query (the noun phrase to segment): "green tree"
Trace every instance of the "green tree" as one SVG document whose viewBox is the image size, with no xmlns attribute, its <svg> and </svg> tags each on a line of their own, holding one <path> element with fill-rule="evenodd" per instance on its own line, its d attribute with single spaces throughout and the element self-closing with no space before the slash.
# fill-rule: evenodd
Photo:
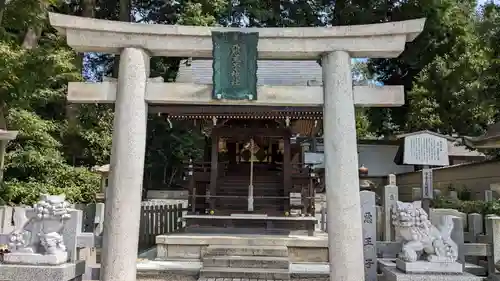
<svg viewBox="0 0 500 281">
<path fill-rule="evenodd" d="M 81 80 L 79 70 L 76 66 L 74 53 L 66 47 L 64 42 L 48 27 L 46 13 L 55 3 L 40 1 L 23 1 L 15 0 L 8 3 L 4 10 L 1 28 L 0 47 L 0 94 L 2 98 L 1 113 L 5 128 L 19 131 L 18 139 L 9 143 L 3 185 L 0 191 L 2 200 L 8 203 L 33 203 L 41 192 L 66 193 L 72 202 L 90 202 L 99 186 L 98 176 L 83 168 L 74 167 L 68 164 L 62 149 L 67 122 L 65 120 L 65 98 L 68 82 Z"/>
<path fill-rule="evenodd" d="M 370 118 L 373 131 L 380 135 L 390 136 L 394 133 L 427 129 L 447 134 L 476 135 L 482 133 L 485 126 L 491 122 L 496 110 L 490 97 L 484 94 L 482 79 L 483 74 L 490 66 L 487 49 L 477 31 L 478 17 L 476 11 L 476 1 L 442 0 L 444 1 L 408 1 L 403 3 L 396 9 L 392 10 L 392 20 L 401 20 L 419 17 L 427 17 L 425 29 L 415 42 L 408 44 L 404 53 L 397 59 L 370 60 L 370 70 L 386 85 L 404 85 L 406 93 L 406 102 L 404 107 L 391 109 L 370 109 Z"/>
</svg>

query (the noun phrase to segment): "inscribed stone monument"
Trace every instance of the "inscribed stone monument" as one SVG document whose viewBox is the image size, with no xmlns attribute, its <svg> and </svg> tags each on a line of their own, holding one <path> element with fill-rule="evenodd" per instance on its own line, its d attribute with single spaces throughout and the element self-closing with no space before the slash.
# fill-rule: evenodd
<svg viewBox="0 0 500 281">
<path fill-rule="evenodd" d="M 384 226 L 383 233 L 384 237 L 384 241 L 392 241 L 395 237 L 391 221 L 391 210 L 398 200 L 398 186 L 394 185 L 389 184 L 389 185 L 384 186 L 383 193 L 383 202 Z M 391 178 L 391 175 L 388 176 Z M 388 181 L 391 183 L 391 180 Z"/>
<path fill-rule="evenodd" d="M 376 210 L 375 193 L 370 191 L 360 191 L 361 201 L 362 214 L 363 230 L 363 250 L 365 270 L 365 281 L 377 281 L 377 262 L 376 239 Z"/>
</svg>

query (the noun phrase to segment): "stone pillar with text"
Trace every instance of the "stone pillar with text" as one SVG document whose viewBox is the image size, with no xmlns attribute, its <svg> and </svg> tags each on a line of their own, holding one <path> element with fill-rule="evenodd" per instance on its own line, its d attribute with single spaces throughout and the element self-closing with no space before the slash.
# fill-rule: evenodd
<svg viewBox="0 0 500 281">
<path fill-rule="evenodd" d="M 135 281 L 136 277 L 140 220 L 141 201 L 145 154 L 147 118 L 147 105 L 145 101 L 146 87 L 149 74 L 149 64 L 150 58 L 146 51 L 138 48 L 126 48 L 121 51 L 115 109 L 109 183 L 105 204 L 105 214 L 103 236 L 103 251 L 101 261 L 101 281 Z"/>
<path fill-rule="evenodd" d="M 330 281 L 357 281 L 364 280 L 363 240 L 358 170 L 358 161 L 355 118 L 351 71 L 351 56 L 346 51 L 335 51 L 322 56 L 324 104 L 323 115 L 325 167 L 325 176 L 327 211 L 328 215 L 327 219 L 330 273 Z"/>
</svg>

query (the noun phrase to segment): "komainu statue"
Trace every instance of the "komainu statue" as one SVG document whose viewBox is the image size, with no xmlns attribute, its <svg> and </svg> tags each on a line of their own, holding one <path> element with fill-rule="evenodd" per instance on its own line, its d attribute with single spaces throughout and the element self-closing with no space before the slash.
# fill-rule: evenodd
<svg viewBox="0 0 500 281">
<path fill-rule="evenodd" d="M 26 217 L 23 224 L 17 227 L 17 229 L 11 233 L 9 247 L 10 252 L 4 259 L 5 262 L 10 262 L 9 258 L 13 258 L 12 262 L 16 262 L 16 255 L 30 256 L 31 258 L 26 262 L 53 264 L 62 263 L 66 261 L 68 255 L 62 234 L 65 222 L 71 217 L 69 213 L 69 203 L 65 201 L 65 195 L 54 195 L 42 194 L 39 201 L 31 208 L 25 209 Z M 49 255 L 55 257 L 50 259 Z"/>
<path fill-rule="evenodd" d="M 455 262 L 458 257 L 458 248 L 456 243 L 452 241 L 450 236 L 453 228 L 453 223 L 452 216 L 444 216 L 441 225 L 436 227 L 432 225 L 426 212 L 421 208 L 412 203 L 406 203 L 398 201 L 392 210 L 392 222 L 395 227 L 396 232 L 403 241 L 402 250 L 398 257 L 405 262 L 414 262 L 420 259 L 421 256 L 431 262 Z"/>
</svg>

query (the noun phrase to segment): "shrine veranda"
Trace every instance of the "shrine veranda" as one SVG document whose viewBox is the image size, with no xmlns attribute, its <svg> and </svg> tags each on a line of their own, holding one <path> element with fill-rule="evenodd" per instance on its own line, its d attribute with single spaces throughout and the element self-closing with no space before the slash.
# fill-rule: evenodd
<svg viewBox="0 0 500 281">
<path fill-rule="evenodd" d="M 159 114 L 172 119 L 196 120 L 208 131 L 211 138 L 210 163 L 191 163 L 189 167 L 190 213 L 187 219 L 195 220 L 194 225 L 220 218 L 223 226 L 256 221 L 255 229 L 308 229 L 315 218 L 308 216 L 299 219 L 286 216 L 290 209 L 290 192 L 301 192 L 305 200 L 301 210 L 305 215 L 314 213 L 314 187 L 310 182 L 313 175 L 302 165 L 292 166 L 291 159 L 298 148 L 291 145 L 290 138 L 298 132 L 312 135 L 321 130 L 324 136 L 326 201 L 328 216 L 328 260 L 332 269 L 331 280 L 354 281 L 364 280 L 364 272 L 362 220 L 352 220 L 361 217 L 354 106 L 401 106 L 404 102 L 404 86 L 353 86 L 350 65 L 352 58 L 396 58 L 404 49 L 406 43 L 413 41 L 423 29 L 425 19 L 355 26 L 288 28 L 228 28 L 140 24 L 84 18 L 51 13 L 50 18 L 51 25 L 66 36 L 68 45 L 78 52 L 97 52 L 120 55 L 118 79 L 95 83 L 71 82 L 68 87 L 68 101 L 74 103 L 115 103 L 115 112 L 109 184 L 106 194 L 106 209 L 101 266 L 101 280 L 135 280 L 139 224 L 131 223 L 139 220 L 144 168 L 147 114 Z M 278 86 L 258 85 L 256 79 L 256 64 L 257 60 L 319 60 L 323 70 L 323 86 Z M 196 58 L 212 58 L 214 62 L 213 85 L 186 83 L 165 83 L 157 78 L 149 77 L 149 61 L 152 56 Z M 226 161 L 218 161 L 222 149 L 228 156 Z"/>
</svg>

